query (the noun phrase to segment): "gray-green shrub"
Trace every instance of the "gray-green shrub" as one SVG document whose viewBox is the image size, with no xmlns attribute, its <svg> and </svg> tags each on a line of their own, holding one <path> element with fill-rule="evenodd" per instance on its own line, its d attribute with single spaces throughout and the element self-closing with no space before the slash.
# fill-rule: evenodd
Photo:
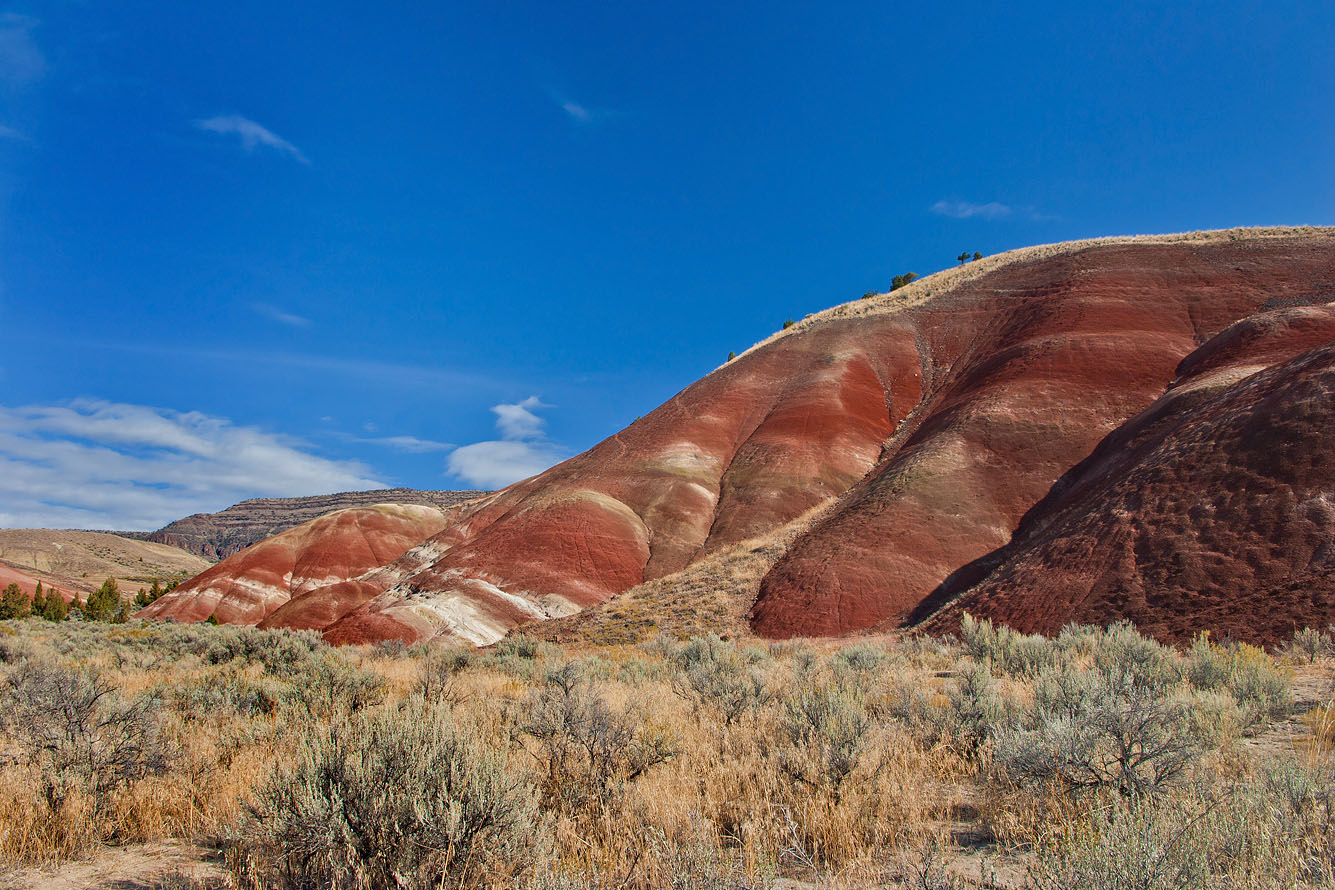
<svg viewBox="0 0 1335 890">
<path fill-rule="evenodd" d="M 862 698 L 854 688 L 839 683 L 822 683 L 801 688 L 782 701 L 779 726 L 790 746 L 781 753 L 779 766 L 793 779 L 815 788 L 837 790 L 858 765 L 868 741 L 873 720 Z"/>
<path fill-rule="evenodd" d="M 456 727 L 445 714 L 418 701 L 399 710 L 366 713 L 308 734 L 293 766 L 276 770 L 261 788 L 228 858 L 241 886 L 285 890 L 321 887 L 378 890 L 474 886 L 524 872 L 541 852 L 543 834 L 534 790 L 502 752 L 483 747 L 469 727 Z"/>
</svg>

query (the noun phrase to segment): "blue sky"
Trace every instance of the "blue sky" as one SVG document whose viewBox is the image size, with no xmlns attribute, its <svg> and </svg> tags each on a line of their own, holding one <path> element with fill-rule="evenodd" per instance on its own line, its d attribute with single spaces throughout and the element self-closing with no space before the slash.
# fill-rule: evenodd
<svg viewBox="0 0 1335 890">
<path fill-rule="evenodd" d="M 498 486 L 593 445 L 783 323 L 887 285 L 894 274 L 949 266 L 956 254 L 1094 236 L 1267 224 L 1335 223 L 1335 3 L 1317 2 L 950 3 L 694 4 L 534 3 L 34 2 L 0 5 L 0 526 L 146 527 L 248 497 L 387 485 L 445 488 Z"/>
</svg>

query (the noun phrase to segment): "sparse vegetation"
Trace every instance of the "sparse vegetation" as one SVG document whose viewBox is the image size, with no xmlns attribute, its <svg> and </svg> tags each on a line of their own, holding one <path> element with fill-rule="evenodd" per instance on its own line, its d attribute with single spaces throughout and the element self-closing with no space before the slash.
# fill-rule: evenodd
<svg viewBox="0 0 1335 890">
<path fill-rule="evenodd" d="M 223 626 L 43 621 L 8 621 L 0 632 L 3 762 L 0 766 L 0 858 L 12 865 L 85 855 L 99 847 L 175 836 L 219 844 L 235 888 L 392 888 L 760 888 L 783 876 L 817 886 L 1008 887 L 1318 887 L 1335 885 L 1335 779 L 1331 774 L 1332 707 L 1309 708 L 1310 743 L 1296 750 L 1266 740 L 1271 727 L 1291 716 L 1290 669 L 1331 677 L 1335 664 L 1327 650 L 1292 647 L 1279 660 L 1254 648 L 1199 639 L 1182 651 L 1160 645 L 1125 625 L 1068 628 L 1054 640 L 967 619 L 959 639 L 765 644 L 708 634 L 572 651 L 519 634 L 485 652 L 396 645 L 330 648 L 315 634 Z M 997 873 L 976 866 L 984 852 Z"/>
</svg>

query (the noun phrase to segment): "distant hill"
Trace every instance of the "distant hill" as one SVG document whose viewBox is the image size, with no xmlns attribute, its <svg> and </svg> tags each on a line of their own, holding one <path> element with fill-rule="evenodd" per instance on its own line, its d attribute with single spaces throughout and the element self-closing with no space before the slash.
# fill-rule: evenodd
<svg viewBox="0 0 1335 890">
<path fill-rule="evenodd" d="M 385 503 L 416 505 L 444 508 L 471 500 L 487 493 L 483 491 L 424 491 L 405 488 L 349 492 L 297 498 L 260 498 L 243 501 L 218 513 L 199 513 L 173 522 L 155 532 L 114 532 L 123 537 L 170 545 L 215 562 L 226 558 L 257 542 L 336 510 Z"/>
<path fill-rule="evenodd" d="M 159 543 L 129 539 L 106 532 L 70 530 L 26 529 L 0 529 L 0 582 L 17 584 L 29 594 L 39 579 L 46 587 L 54 586 L 67 593 L 93 591 L 109 577 L 116 578 L 123 592 L 132 594 L 140 588 L 150 586 L 153 580 L 185 580 L 207 569 L 211 563 L 198 555 Z"/>
</svg>

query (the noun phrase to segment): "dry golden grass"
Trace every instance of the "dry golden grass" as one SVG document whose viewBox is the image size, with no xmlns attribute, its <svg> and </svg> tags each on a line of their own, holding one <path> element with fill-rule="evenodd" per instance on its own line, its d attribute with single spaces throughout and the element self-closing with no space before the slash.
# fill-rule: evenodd
<svg viewBox="0 0 1335 890">
<path fill-rule="evenodd" d="M 793 335 L 812 326 L 831 319 L 864 317 L 896 313 L 906 308 L 919 305 L 998 269 L 1015 264 L 1033 262 L 1060 256 L 1069 256 L 1091 248 L 1130 244 L 1197 244 L 1306 237 L 1335 238 L 1335 227 L 1297 226 L 1293 227 L 1248 227 L 1169 234 L 1120 236 L 1078 240 L 1015 249 L 926 275 L 897 290 L 847 302 L 808 316 L 758 342 L 737 357 L 744 355 L 780 338 Z"/>
<path fill-rule="evenodd" d="M 644 644 L 560 646 L 511 638 L 485 654 L 367 647 L 336 650 L 287 643 L 294 637 L 223 627 L 53 625 L 32 621 L 11 623 L 0 654 L 6 684 L 32 658 L 101 671 L 122 701 L 152 698 L 167 769 L 141 776 L 98 797 L 78 788 L 57 808 L 44 799 L 39 771 L 19 756 L 0 775 L 0 861 L 13 865 L 86 857 L 102 848 L 177 839 L 224 847 L 238 874 L 252 881 L 258 824 L 252 814 L 264 790 L 300 761 L 302 750 L 360 715 L 438 714 L 480 741 L 482 750 L 501 753 L 542 804 L 530 828 L 537 859 L 517 871 L 491 871 L 470 880 L 497 887 L 767 887 L 778 877 L 825 886 L 862 887 L 913 876 L 932 850 L 943 849 L 952 868 L 978 874 L 983 853 L 1014 877 L 1053 837 L 1068 845 L 1090 836 L 1084 825 L 1119 800 L 1114 792 L 1082 795 L 1056 781 L 1034 782 L 998 773 L 990 741 L 972 742 L 961 678 L 976 666 L 959 643 L 896 638 L 775 644 L 700 638 L 682 644 L 659 636 Z M 559 692 L 550 677 L 564 669 L 577 680 L 575 702 L 594 702 L 627 728 L 626 747 L 657 738 L 672 755 L 632 776 L 614 761 L 604 775 L 571 762 L 556 770 L 533 720 Z M 1215 734 L 1174 794 L 1194 802 L 1196 783 L 1239 788 L 1255 787 L 1267 768 L 1234 732 Z M 1036 706 L 1035 677 L 994 668 L 992 721 L 999 726 Z M 1251 649 L 1235 654 L 1234 663 L 1275 674 L 1271 657 Z M 1321 709 L 1307 717 L 1317 740 L 1330 737 L 1331 712 Z M 441 664 L 448 678 L 422 700 L 420 680 Z M 750 553 L 742 546 L 717 558 L 744 575 Z M 22 729 L 6 728 L 5 753 L 20 756 Z M 1305 829 L 1304 841 L 1327 853 L 1325 827 Z M 1307 776 L 1325 769 L 1328 756 L 1308 747 Z M 1095 651 L 1075 646 L 1069 663 L 1091 667 Z M 1335 662 L 1325 656 L 1307 671 L 1335 672 Z M 729 712 L 729 690 L 741 689 L 744 705 Z M 1175 695 L 1205 695 L 1185 684 Z"/>
</svg>

